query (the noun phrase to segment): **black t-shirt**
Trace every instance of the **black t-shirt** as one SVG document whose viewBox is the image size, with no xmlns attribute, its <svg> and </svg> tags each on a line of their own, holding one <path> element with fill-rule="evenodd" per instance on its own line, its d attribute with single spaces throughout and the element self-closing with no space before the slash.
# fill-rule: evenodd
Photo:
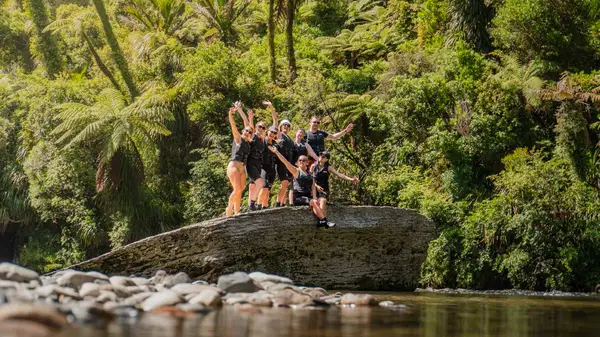
<svg viewBox="0 0 600 337">
<path fill-rule="evenodd" d="M 308 154 L 305 141 L 300 143 L 301 144 L 295 144 L 294 157 L 292 164 L 295 164 L 300 156 L 308 156 Z"/>
<path fill-rule="evenodd" d="M 325 151 L 325 140 L 329 134 L 326 132 L 322 130 L 318 130 L 318 131 L 314 133 L 309 130 L 306 133 L 307 142 L 312 148 L 315 153 L 315 154 L 320 155 L 321 152 Z"/>
<path fill-rule="evenodd" d="M 329 168 L 330 166 L 328 161 L 324 166 L 319 166 L 318 162 L 314 167 L 313 176 L 317 184 L 325 190 L 325 192 L 329 192 Z"/>
<path fill-rule="evenodd" d="M 250 150 L 249 159 L 255 160 L 256 161 L 260 161 L 262 160 L 264 151 L 266 151 L 263 139 L 257 135 L 255 133 L 250 143 Z"/>
<path fill-rule="evenodd" d="M 268 139 L 265 136 L 264 140 L 264 144 L 265 148 L 263 152 L 263 169 L 266 171 L 271 172 L 275 170 L 276 156 L 276 155 L 269 150 L 268 151 L 267 146 L 272 146 L 276 145 L 273 143 L 269 143 Z"/>
<path fill-rule="evenodd" d="M 276 146 L 278 150 L 290 163 L 294 164 L 293 161 L 295 153 L 295 145 L 293 140 L 288 136 L 282 133 L 281 136 L 282 140 Z"/>
</svg>

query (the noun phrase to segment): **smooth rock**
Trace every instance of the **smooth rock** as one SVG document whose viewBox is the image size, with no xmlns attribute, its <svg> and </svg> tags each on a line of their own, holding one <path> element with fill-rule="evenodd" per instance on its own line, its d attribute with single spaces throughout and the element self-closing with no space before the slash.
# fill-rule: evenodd
<svg viewBox="0 0 600 337">
<path fill-rule="evenodd" d="M 180 272 L 174 275 L 170 275 L 166 276 L 162 282 L 162 283 L 165 287 L 170 288 L 176 285 L 180 284 L 191 283 L 192 281 L 188 274 L 184 272 Z"/>
<path fill-rule="evenodd" d="M 76 271 L 70 271 L 65 273 L 57 279 L 57 285 L 65 287 L 71 287 L 79 290 L 82 285 L 89 282 L 93 282 L 99 279 L 97 275 Z"/>
<path fill-rule="evenodd" d="M 361 306 L 375 306 L 379 304 L 372 295 L 366 294 L 355 294 L 349 293 L 342 296 L 340 300 L 340 305 Z"/>
<path fill-rule="evenodd" d="M 101 289 L 100 294 L 96 299 L 97 302 L 100 303 L 104 303 L 109 301 L 113 302 L 117 302 L 118 300 L 118 296 L 114 293 L 112 291 L 102 290 Z"/>
<path fill-rule="evenodd" d="M 172 291 L 166 290 L 159 293 L 154 294 L 143 301 L 141 305 L 142 310 L 148 312 L 153 310 L 162 306 L 172 306 L 178 304 L 182 302 L 182 298 L 176 293 Z"/>
<path fill-rule="evenodd" d="M 56 287 L 54 291 L 60 296 L 61 295 L 71 297 L 76 300 L 82 300 L 83 298 L 77 292 L 72 289 L 64 287 Z"/>
<path fill-rule="evenodd" d="M 272 299 L 273 297 L 274 296 L 269 293 L 264 291 L 259 291 L 255 293 L 252 293 L 247 299 L 248 303 L 254 305 L 254 306 L 265 307 L 271 307 L 273 303 Z"/>
<path fill-rule="evenodd" d="M 41 305 L 23 304 L 9 304 L 0 307 L 0 322 L 11 320 L 22 320 L 35 322 L 56 330 L 61 329 L 67 326 L 68 322 L 64 315 L 54 308 Z"/>
<path fill-rule="evenodd" d="M 96 280 L 102 280 L 109 281 L 109 277 L 106 275 L 96 271 L 90 271 L 85 274 L 87 274 L 96 278 Z"/>
<path fill-rule="evenodd" d="M 265 282 L 267 286 L 265 289 L 266 290 L 273 293 L 286 289 L 290 289 L 299 293 L 303 292 L 301 288 L 296 286 L 284 283 L 279 283 Z"/>
<path fill-rule="evenodd" d="M 135 306 L 141 303 L 148 298 L 153 295 L 154 295 L 154 293 L 148 292 L 144 292 L 142 293 L 136 294 L 124 300 L 122 304 L 130 306 Z"/>
<path fill-rule="evenodd" d="M 112 285 L 126 287 L 132 286 L 136 286 L 136 284 L 134 281 L 127 277 L 121 276 L 113 276 L 109 278 L 109 281 Z"/>
<path fill-rule="evenodd" d="M 27 288 L 32 290 L 37 288 L 41 286 L 42 286 L 42 282 L 38 279 L 34 280 L 31 280 L 26 286 Z"/>
<path fill-rule="evenodd" d="M 34 280 L 39 280 L 39 274 L 33 270 L 29 269 L 7 262 L 2 262 L 4 263 L 0 263 L 0 279 L 5 280 L 19 282 L 28 282 Z"/>
<path fill-rule="evenodd" d="M 100 285 L 93 283 L 87 282 L 89 283 L 84 283 L 81 287 L 79 291 L 79 295 L 83 297 L 90 296 L 96 297 L 100 295 Z"/>
<path fill-rule="evenodd" d="M 205 281 L 201 280 L 198 280 L 193 282 L 191 283 L 195 285 L 197 284 L 202 285 L 209 285 L 209 283 Z"/>
<path fill-rule="evenodd" d="M 208 307 L 216 307 L 222 305 L 222 301 L 221 297 L 218 292 L 211 290 L 204 290 L 196 296 L 189 300 L 189 304 L 201 304 Z"/>
<path fill-rule="evenodd" d="M 38 288 L 36 289 L 35 290 L 36 295 L 40 297 L 48 297 L 56 293 L 55 290 L 59 286 L 50 284 Z"/>
<path fill-rule="evenodd" d="M 182 304 L 177 304 L 176 307 L 182 310 L 192 312 L 199 313 L 203 313 L 210 312 L 211 310 L 205 306 L 201 304 L 181 303 Z"/>
<path fill-rule="evenodd" d="M 155 285 L 162 283 L 164 279 L 167 275 L 166 271 L 162 270 L 159 270 L 155 272 L 154 276 L 150 278 L 150 282 Z"/>
<path fill-rule="evenodd" d="M 302 305 L 312 305 L 313 301 L 311 297 L 307 295 L 299 293 L 291 289 L 285 289 L 278 291 L 273 299 L 274 306 L 281 306 Z"/>
<path fill-rule="evenodd" d="M 250 277 L 246 273 L 242 272 L 236 272 L 232 274 L 223 275 L 218 278 L 217 287 L 228 293 L 235 293 L 237 292 L 250 293 L 258 291 L 260 289 Z"/>
<path fill-rule="evenodd" d="M 151 284 L 150 280 L 142 277 L 132 277 L 131 280 L 132 281 L 134 282 L 136 286 L 143 286 Z"/>
<path fill-rule="evenodd" d="M 22 288 L 21 284 L 15 281 L 1 280 L 0 281 L 0 290 L 15 289 L 17 289 Z"/>
<path fill-rule="evenodd" d="M 75 317 L 79 321 L 83 323 L 96 323 L 100 322 L 105 323 L 112 321 L 115 317 L 114 314 L 106 310 L 102 307 L 98 305 L 90 303 L 82 304 L 84 303 L 80 303 L 72 307 L 71 312 Z"/>
<path fill-rule="evenodd" d="M 122 298 L 126 298 L 131 296 L 132 294 L 128 289 L 128 287 L 121 286 L 119 285 L 108 284 L 104 285 L 100 285 L 100 289 L 102 290 L 106 290 L 110 291 L 114 293 L 119 297 Z"/>
<path fill-rule="evenodd" d="M 137 286 L 129 286 L 123 289 L 130 295 L 126 296 L 122 296 L 124 297 L 128 297 L 135 294 L 140 293 L 146 291 Z"/>
<path fill-rule="evenodd" d="M 282 276 L 266 274 L 261 272 L 254 272 L 247 275 L 249 276 L 249 277 L 260 284 L 264 282 L 280 283 L 289 284 L 293 284 L 293 281 L 290 279 Z"/>
<path fill-rule="evenodd" d="M 0 336 L 5 337 L 49 337 L 55 335 L 56 331 L 52 329 L 45 325 L 38 323 L 29 321 L 17 320 L 9 320 L 3 321 L 0 325 Z"/>
<path fill-rule="evenodd" d="M 194 293 L 198 294 L 206 290 L 208 290 L 219 293 L 222 291 L 218 288 L 214 288 L 210 286 L 206 285 L 195 284 L 187 283 L 182 283 L 174 286 L 170 289 L 180 295 L 185 295 L 189 294 Z"/>
</svg>

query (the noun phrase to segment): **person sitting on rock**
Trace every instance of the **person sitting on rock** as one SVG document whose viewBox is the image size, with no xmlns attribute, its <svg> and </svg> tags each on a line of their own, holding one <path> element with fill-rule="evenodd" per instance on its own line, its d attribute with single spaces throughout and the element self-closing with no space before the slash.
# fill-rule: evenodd
<svg viewBox="0 0 600 337">
<path fill-rule="evenodd" d="M 293 165 L 274 147 L 271 146 L 267 148 L 278 157 L 281 163 L 283 163 L 293 177 L 293 206 L 310 206 L 318 220 L 317 227 L 331 228 L 335 226 L 335 223 L 328 222 L 321 209 L 317 200 L 316 189 L 313 178 L 308 169 L 308 158 L 305 156 L 300 156 L 297 161 L 297 167 Z"/>
<path fill-rule="evenodd" d="M 325 151 L 320 154 L 318 161 L 313 164 L 310 171 L 311 171 L 315 181 L 315 187 L 317 191 L 317 199 L 324 216 L 326 217 L 326 213 L 327 201 L 330 195 L 329 180 L 330 172 L 333 173 L 340 178 L 351 182 L 355 184 L 360 180 L 356 177 L 348 177 L 337 170 L 329 164 L 330 156 L 329 152 Z"/>
</svg>

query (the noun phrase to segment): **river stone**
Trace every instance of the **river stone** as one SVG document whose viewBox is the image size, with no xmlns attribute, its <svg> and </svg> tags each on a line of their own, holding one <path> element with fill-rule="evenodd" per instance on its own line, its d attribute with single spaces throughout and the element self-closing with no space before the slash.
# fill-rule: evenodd
<svg viewBox="0 0 600 337">
<path fill-rule="evenodd" d="M 21 320 L 10 320 L 4 321 L 0 325 L 0 336 L 5 337 L 49 337 L 55 335 L 55 331 L 44 325 L 34 322 L 29 322 Z"/>
<path fill-rule="evenodd" d="M 174 275 L 169 275 L 164 278 L 162 282 L 162 283 L 165 287 L 170 288 L 176 285 L 181 284 L 191 283 L 192 281 L 188 274 L 184 272 L 180 272 Z"/>
<path fill-rule="evenodd" d="M 141 292 L 143 293 L 136 294 L 126 299 L 122 302 L 125 305 L 131 306 L 135 306 L 142 302 L 149 297 L 155 294 L 151 292 Z"/>
<path fill-rule="evenodd" d="M 113 276 L 109 278 L 109 281 L 112 285 L 119 286 L 123 287 L 136 286 L 136 283 L 134 281 L 127 277 L 121 276 Z"/>
<path fill-rule="evenodd" d="M 57 330 L 67 326 L 68 322 L 64 315 L 63 315 L 57 310 L 53 308 L 41 305 L 23 304 L 10 304 L 0 307 L 0 322 L 11 320 L 23 320 L 35 322 Z M 0 326 L 2 326 L 1 322 Z"/>
<path fill-rule="evenodd" d="M 359 306 L 377 306 L 378 302 L 374 298 L 372 295 L 366 294 L 355 294 L 349 293 L 342 296 L 340 300 L 340 305 Z"/>
<path fill-rule="evenodd" d="M 319 299 L 327 295 L 327 293 L 324 289 L 320 288 L 305 288 L 301 290 L 301 293 L 311 296 L 311 298 L 315 299 Z"/>
<path fill-rule="evenodd" d="M 132 306 L 127 306 L 123 305 L 115 308 L 111 310 L 116 316 L 120 317 L 131 318 L 135 318 L 139 316 L 139 310 Z"/>
<path fill-rule="evenodd" d="M 273 298 L 273 302 L 274 306 L 281 306 L 302 305 L 312 305 L 313 301 L 311 297 L 307 295 L 299 293 L 291 289 L 284 289 L 277 292 Z"/>
<path fill-rule="evenodd" d="M 242 272 L 236 272 L 232 274 L 223 275 L 218 278 L 217 286 L 224 291 L 228 293 L 237 293 L 235 292 L 251 293 L 260 290 L 252 279 L 246 273 Z"/>
<path fill-rule="evenodd" d="M 21 288 L 21 284 L 17 282 L 14 281 L 0 280 L 0 290 L 14 289 L 18 289 Z"/>
<path fill-rule="evenodd" d="M 157 270 L 154 275 L 154 276 L 149 279 L 149 280 L 152 284 L 157 285 L 162 283 L 164 279 L 167 275 L 166 271 L 162 270 Z"/>
<path fill-rule="evenodd" d="M 118 301 L 118 297 L 114 292 L 105 290 L 101 290 L 100 293 L 100 294 L 96 299 L 97 302 L 100 303 L 104 303 L 109 301 L 116 302 Z"/>
<path fill-rule="evenodd" d="M 195 285 L 197 284 L 202 285 L 209 285 L 209 283 L 205 281 L 201 280 L 198 280 L 193 282 L 191 283 Z"/>
<path fill-rule="evenodd" d="M 320 298 L 321 301 L 323 301 L 328 304 L 333 305 L 339 305 L 341 300 L 341 296 L 329 295 L 330 296 L 325 296 Z"/>
<path fill-rule="evenodd" d="M 76 300 L 82 300 L 82 297 L 74 290 L 69 288 L 63 287 L 57 287 L 53 290 L 57 293 L 55 294 L 71 297 Z"/>
<path fill-rule="evenodd" d="M 205 290 L 200 293 L 188 301 L 191 304 L 201 304 L 208 307 L 216 307 L 222 305 L 222 301 L 221 297 L 218 292 L 211 290 Z"/>
<path fill-rule="evenodd" d="M 154 294 L 143 301 L 141 305 L 142 310 L 148 312 L 153 310 L 162 306 L 172 306 L 181 303 L 182 301 L 181 297 L 176 293 L 170 290 L 166 290 L 159 293 Z"/>
<path fill-rule="evenodd" d="M 248 303 L 254 305 L 254 306 L 265 307 L 271 307 L 273 303 L 272 301 L 273 295 L 268 292 L 264 291 L 257 291 L 259 292 L 252 293 L 247 299 Z"/>
<path fill-rule="evenodd" d="M 112 321 L 115 317 L 114 314 L 106 310 L 101 306 L 95 303 L 89 302 L 80 302 L 71 307 L 71 312 L 78 321 L 82 323 L 96 323 L 100 322 L 105 323 Z"/>
<path fill-rule="evenodd" d="M 100 285 L 93 283 L 87 282 L 89 283 L 84 283 L 81 287 L 79 293 L 80 296 L 84 297 L 91 296 L 96 297 L 100 295 Z"/>
<path fill-rule="evenodd" d="M 258 283 L 261 284 L 264 282 L 281 283 L 289 284 L 293 284 L 292 280 L 288 278 L 275 275 L 266 274 L 261 272 L 253 272 L 248 275 L 249 277 Z"/>
<path fill-rule="evenodd" d="M 76 271 L 70 271 L 65 273 L 57 279 L 57 285 L 65 287 L 71 287 L 79 290 L 82 285 L 89 282 L 93 282 L 99 279 L 97 275 L 93 274 Z"/>
<path fill-rule="evenodd" d="M 7 262 L 2 262 L 4 263 L 0 263 L 0 279 L 5 280 L 19 282 L 28 282 L 34 280 L 39 280 L 39 274 L 32 270 Z"/>
<path fill-rule="evenodd" d="M 296 286 L 289 284 L 283 283 L 279 283 L 265 282 L 268 286 L 264 289 L 270 292 L 275 293 L 281 290 L 288 289 L 290 289 L 300 293 L 302 292 L 302 289 Z"/>
<path fill-rule="evenodd" d="M 190 312 L 201 313 L 205 313 L 211 311 L 207 307 L 201 304 L 181 303 L 182 304 L 177 304 L 176 307 L 182 310 Z"/>
<path fill-rule="evenodd" d="M 202 285 L 196 284 L 196 285 L 189 283 L 182 283 L 174 286 L 170 289 L 180 295 L 184 295 L 191 294 L 193 293 L 198 294 L 206 290 L 212 291 L 215 292 L 219 293 L 222 291 L 218 288 L 214 288 L 210 286 L 206 285 Z"/>
<path fill-rule="evenodd" d="M 102 280 L 109 281 L 109 277 L 106 275 L 102 273 L 95 271 L 90 271 L 85 274 L 87 274 L 96 278 L 96 280 Z"/>
<path fill-rule="evenodd" d="M 132 281 L 134 282 L 136 286 L 145 286 L 151 284 L 150 280 L 147 279 L 142 277 L 132 277 L 131 280 Z"/>
</svg>

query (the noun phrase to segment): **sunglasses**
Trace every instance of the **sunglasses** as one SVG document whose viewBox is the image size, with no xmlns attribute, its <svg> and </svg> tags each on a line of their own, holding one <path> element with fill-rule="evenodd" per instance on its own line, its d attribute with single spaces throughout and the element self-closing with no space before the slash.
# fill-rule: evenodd
<svg viewBox="0 0 600 337">
<path fill-rule="evenodd" d="M 287 127 L 288 128 L 292 126 L 288 124 L 287 124 L 283 124 L 282 127 Z"/>
<path fill-rule="evenodd" d="M 301 162 L 306 162 L 309 160 L 305 159 L 301 159 L 297 161 Z"/>
<path fill-rule="evenodd" d="M 266 129 L 266 127 L 262 125 L 258 125 L 257 128 L 260 129 Z"/>
<path fill-rule="evenodd" d="M 321 124 L 321 122 L 319 121 L 313 121 L 310 123 L 315 124 Z"/>
<path fill-rule="evenodd" d="M 250 130 L 245 129 L 244 128 L 243 133 L 252 133 L 252 131 Z"/>
</svg>

